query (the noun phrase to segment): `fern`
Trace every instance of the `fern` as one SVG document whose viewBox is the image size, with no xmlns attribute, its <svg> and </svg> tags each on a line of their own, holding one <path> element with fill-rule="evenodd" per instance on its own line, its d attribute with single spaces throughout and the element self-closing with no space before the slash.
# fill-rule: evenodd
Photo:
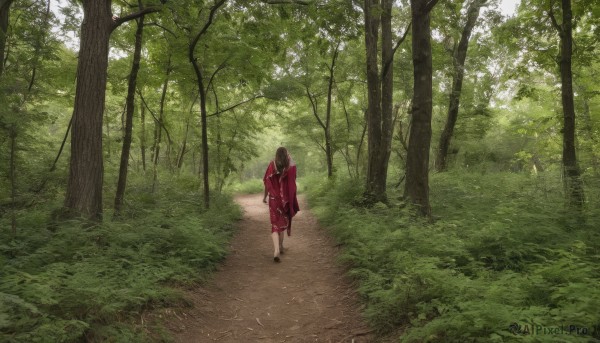
<svg viewBox="0 0 600 343">
<path fill-rule="evenodd" d="M 310 182 L 309 195 L 312 210 L 344 247 L 340 259 L 352 266 L 350 274 L 358 280 L 360 293 L 366 304 L 365 315 L 381 334 L 395 332 L 400 327 L 406 327 L 399 339 L 404 342 L 521 342 L 598 341 L 600 333 L 595 328 L 600 321 L 598 310 L 600 296 L 595 285 L 600 281 L 598 241 L 594 224 L 598 224 L 598 213 L 590 207 L 583 221 L 564 210 L 559 181 L 505 173 L 481 175 L 463 172 L 434 174 L 431 185 L 434 213 L 440 217 L 432 224 L 415 217 L 397 200 L 368 209 L 355 206 L 362 190 L 349 181 Z M 513 334 L 508 328 L 513 323 L 528 323 L 537 327 L 550 328 L 559 325 L 586 327 L 590 330 L 586 335 L 570 335 L 551 333 L 532 335 Z M 388 194 L 389 199 L 396 199 L 396 195 Z M 578 223 L 577 228 L 567 223 Z"/>
</svg>

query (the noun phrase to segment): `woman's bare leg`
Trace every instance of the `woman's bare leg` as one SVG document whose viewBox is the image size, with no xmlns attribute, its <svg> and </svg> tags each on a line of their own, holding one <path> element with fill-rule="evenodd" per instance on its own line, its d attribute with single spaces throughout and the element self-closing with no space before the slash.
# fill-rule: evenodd
<svg viewBox="0 0 600 343">
<path fill-rule="evenodd" d="M 284 252 L 283 244 L 285 233 L 286 232 L 279 232 L 279 244 L 280 254 L 283 254 Z"/>
<path fill-rule="evenodd" d="M 274 245 L 274 260 L 278 262 L 279 262 L 280 249 L 279 246 L 279 233 L 277 232 L 273 232 L 271 236 L 272 236 L 272 240 Z"/>
</svg>

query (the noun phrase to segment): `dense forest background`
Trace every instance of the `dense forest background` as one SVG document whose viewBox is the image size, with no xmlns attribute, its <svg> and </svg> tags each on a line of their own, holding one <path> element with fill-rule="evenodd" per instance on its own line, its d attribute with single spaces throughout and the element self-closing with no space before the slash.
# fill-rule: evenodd
<svg viewBox="0 0 600 343">
<path fill-rule="evenodd" d="M 396 335 L 404 341 L 594 341 L 600 339 L 600 260 L 600 2 L 596 0 L 522 0 L 512 15 L 503 14 L 496 0 L 391 1 L 310 0 L 112 1 L 0 0 L 0 341 L 146 340 L 163 336 L 159 326 L 149 328 L 139 323 L 140 313 L 183 301 L 176 289 L 201 281 L 226 254 L 226 244 L 241 213 L 230 197 L 233 192 L 261 192 L 263 171 L 278 145 L 286 146 L 297 164 L 300 190 L 306 191 L 313 210 L 344 247 L 342 259 L 350 264 L 366 305 L 364 314 L 381 335 Z M 509 324 L 584 327 L 586 333 L 517 335 L 508 330 Z"/>
</svg>

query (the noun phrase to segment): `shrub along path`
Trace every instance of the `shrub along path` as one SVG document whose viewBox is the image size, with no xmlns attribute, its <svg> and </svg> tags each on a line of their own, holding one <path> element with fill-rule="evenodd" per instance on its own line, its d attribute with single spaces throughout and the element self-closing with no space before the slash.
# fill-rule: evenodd
<svg viewBox="0 0 600 343">
<path fill-rule="evenodd" d="M 202 288 L 191 291 L 188 297 L 193 303 L 193 308 L 179 312 L 168 321 L 167 326 L 172 332 L 176 342 L 367 342 L 374 340 L 369 329 L 360 316 L 356 295 L 345 276 L 345 272 L 335 261 L 336 249 L 335 244 L 318 225 L 316 220 L 310 212 L 304 197 L 299 198 L 301 210 L 294 219 L 291 237 L 285 237 L 285 253 L 280 264 L 273 262 L 267 205 L 262 203 L 261 195 L 244 195 L 235 198 L 245 211 L 244 219 L 239 222 L 239 231 L 232 241 L 230 254 L 211 280 Z"/>
</svg>

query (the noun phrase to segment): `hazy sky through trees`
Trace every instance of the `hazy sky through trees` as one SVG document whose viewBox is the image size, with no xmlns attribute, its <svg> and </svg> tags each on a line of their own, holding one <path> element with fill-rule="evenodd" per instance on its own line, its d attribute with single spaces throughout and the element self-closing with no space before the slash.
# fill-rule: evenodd
<svg viewBox="0 0 600 343">
<path fill-rule="evenodd" d="M 516 13 L 516 8 L 520 0 L 499 0 L 499 8 L 503 15 L 512 16 Z M 63 32 L 59 34 L 61 40 L 68 46 L 74 50 L 78 50 L 78 46 L 79 42 L 74 32 L 66 31 L 68 32 L 63 31 Z M 72 6 L 72 4 L 65 0 L 51 0 L 51 9 L 58 18 L 62 24 L 65 19 L 64 15 L 61 13 L 60 8 L 68 6 Z M 52 29 L 55 32 L 59 32 L 62 30 L 57 27 Z M 82 14 L 81 10 L 79 14 Z"/>
</svg>

